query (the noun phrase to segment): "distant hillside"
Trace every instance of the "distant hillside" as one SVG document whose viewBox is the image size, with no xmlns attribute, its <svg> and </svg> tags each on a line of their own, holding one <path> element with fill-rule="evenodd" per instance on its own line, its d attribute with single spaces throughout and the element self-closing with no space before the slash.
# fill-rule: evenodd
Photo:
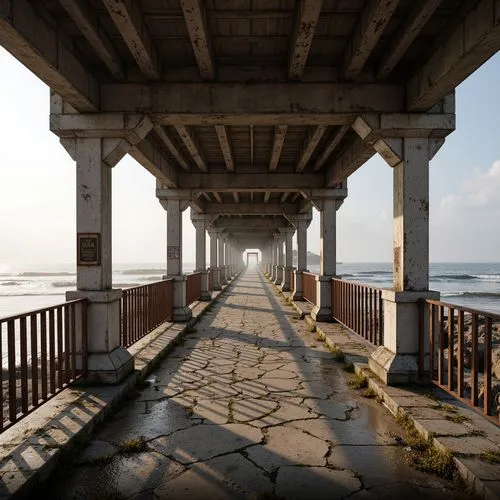
<svg viewBox="0 0 500 500">
<path fill-rule="evenodd" d="M 308 251 L 307 254 L 307 265 L 319 265 L 320 263 L 320 256 L 312 252 Z M 297 250 L 293 249 L 293 266 L 297 266 Z"/>
</svg>

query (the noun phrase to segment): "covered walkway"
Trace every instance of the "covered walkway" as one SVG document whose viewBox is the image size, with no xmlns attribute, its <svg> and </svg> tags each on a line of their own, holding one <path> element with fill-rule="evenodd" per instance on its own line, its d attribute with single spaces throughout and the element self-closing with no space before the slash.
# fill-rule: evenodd
<svg viewBox="0 0 500 500">
<path fill-rule="evenodd" d="M 417 471 L 404 463 L 405 448 L 400 446 L 402 431 L 387 410 L 372 399 L 366 399 L 345 384 L 349 375 L 316 338 L 259 271 L 250 269 L 238 277 L 179 346 L 156 369 L 148 384 L 93 436 L 90 445 L 82 452 L 75 453 L 54 476 L 43 497 L 52 499 L 153 498 L 315 498 L 466 498 L 451 483 Z"/>
</svg>

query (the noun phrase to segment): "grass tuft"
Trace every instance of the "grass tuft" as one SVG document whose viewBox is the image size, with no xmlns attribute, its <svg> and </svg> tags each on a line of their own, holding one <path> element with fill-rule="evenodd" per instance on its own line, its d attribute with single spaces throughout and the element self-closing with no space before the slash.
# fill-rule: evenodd
<svg viewBox="0 0 500 500">
<path fill-rule="evenodd" d="M 335 346 L 331 347 L 329 347 L 329 349 L 332 354 L 334 360 L 338 362 L 344 362 L 345 360 L 345 355 L 343 351 L 337 347 Z"/>
<path fill-rule="evenodd" d="M 469 420 L 466 416 L 458 414 L 454 415 L 445 415 L 445 419 L 455 423 L 463 423 Z"/>
<path fill-rule="evenodd" d="M 481 461 L 482 460 L 491 464 L 500 464 L 500 454 L 499 452 L 491 451 L 487 451 L 480 454 Z"/>
<path fill-rule="evenodd" d="M 364 389 L 360 393 L 362 397 L 369 399 L 375 398 L 376 396 L 376 392 L 371 388 L 368 387 Z"/>
<path fill-rule="evenodd" d="M 141 438 L 135 439 L 130 439 L 122 442 L 117 445 L 119 453 L 124 454 L 128 454 L 139 453 L 147 451 L 147 444 L 143 436 L 139 437 Z"/>
<path fill-rule="evenodd" d="M 354 364 L 351 362 L 347 362 L 349 363 L 344 363 L 342 370 L 349 373 L 354 373 L 355 367 L 354 369 Z"/>
<path fill-rule="evenodd" d="M 308 330 L 310 331 L 308 332 L 315 333 L 316 331 L 316 326 L 317 325 L 313 324 L 311 325 L 310 325 Z"/>
<path fill-rule="evenodd" d="M 357 389 L 362 389 L 367 387 L 368 383 L 368 379 L 362 374 L 354 374 L 348 379 L 347 383 L 350 388 Z"/>
</svg>

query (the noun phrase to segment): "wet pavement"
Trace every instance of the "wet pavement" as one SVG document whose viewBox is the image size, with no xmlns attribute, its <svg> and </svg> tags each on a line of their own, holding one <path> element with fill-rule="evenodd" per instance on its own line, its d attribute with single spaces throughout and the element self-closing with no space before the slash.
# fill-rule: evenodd
<svg viewBox="0 0 500 500">
<path fill-rule="evenodd" d="M 346 382 L 349 375 L 301 320 L 262 275 L 250 269 L 234 283 L 172 353 L 157 367 L 146 386 L 95 434 L 85 449 L 73 452 L 56 472 L 42 496 L 51 499 L 231 499 L 235 498 L 332 499 L 469 498 L 450 482 L 415 470 L 405 463 L 405 449 L 398 444 L 402 431 L 388 411 L 374 400 L 361 397 L 359 392 L 348 388 Z"/>
</svg>

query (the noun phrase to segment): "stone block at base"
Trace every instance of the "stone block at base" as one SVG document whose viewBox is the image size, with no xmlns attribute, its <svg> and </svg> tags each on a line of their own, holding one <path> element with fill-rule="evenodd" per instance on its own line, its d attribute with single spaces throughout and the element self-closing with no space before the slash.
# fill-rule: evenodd
<svg viewBox="0 0 500 500">
<path fill-rule="evenodd" d="M 314 321 L 323 322 L 331 322 L 333 321 L 332 312 L 330 307 L 326 307 L 320 308 L 319 306 L 315 306 L 311 312 L 311 316 Z M 296 300 L 295 297 L 294 300 Z"/>
<path fill-rule="evenodd" d="M 87 358 L 88 374 L 85 380 L 86 383 L 115 384 L 119 383 L 134 370 L 134 359 L 124 347 L 120 346 L 108 353 L 90 353 Z"/>
<path fill-rule="evenodd" d="M 404 354 L 400 353 L 396 354 L 392 352 L 384 346 L 379 346 L 371 355 L 368 360 L 369 367 L 386 385 L 400 385 L 418 381 L 418 361 L 416 354 Z"/>
<path fill-rule="evenodd" d="M 210 301 L 211 299 L 211 293 L 208 291 L 202 291 L 200 297 L 199 301 Z"/>
<path fill-rule="evenodd" d="M 173 321 L 176 322 L 185 322 L 189 321 L 192 317 L 192 312 L 190 308 L 186 306 L 182 307 L 175 307 L 173 311 Z"/>
</svg>

